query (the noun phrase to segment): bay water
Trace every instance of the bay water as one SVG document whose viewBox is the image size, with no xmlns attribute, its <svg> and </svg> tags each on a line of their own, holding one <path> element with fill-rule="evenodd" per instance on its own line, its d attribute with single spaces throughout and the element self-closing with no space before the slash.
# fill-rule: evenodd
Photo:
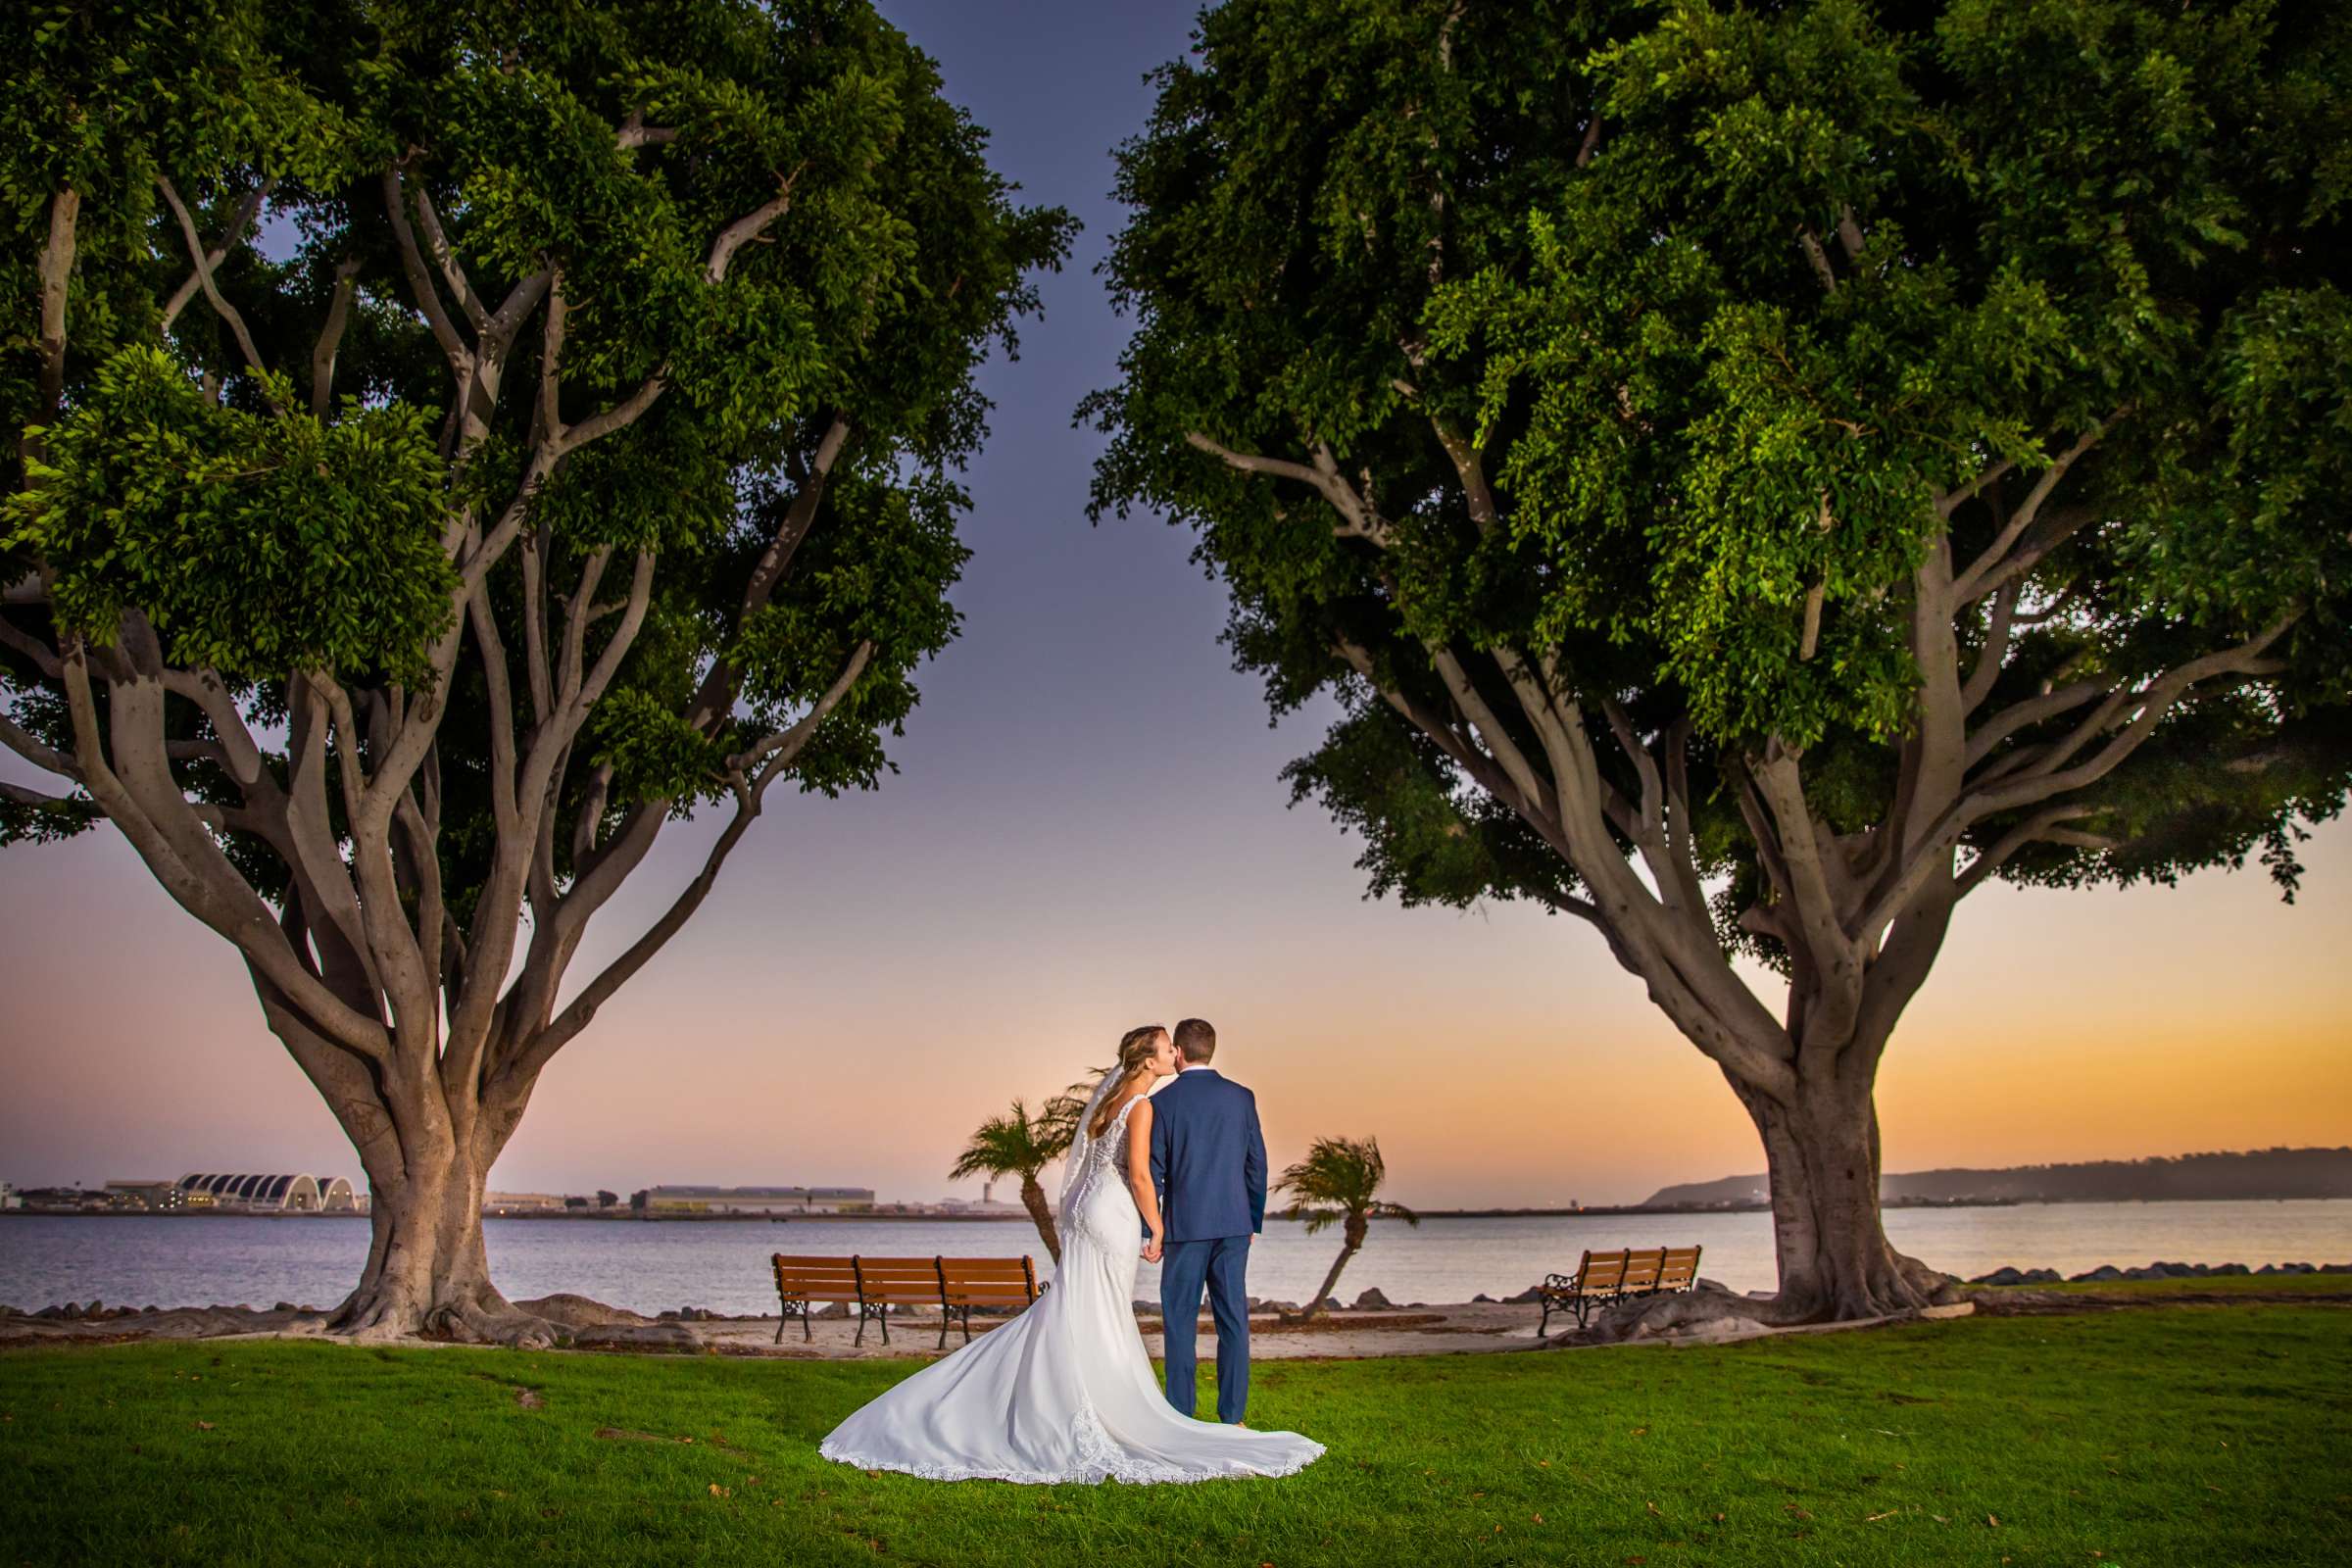
<svg viewBox="0 0 2352 1568">
<path fill-rule="evenodd" d="M 785 1223 L 489 1219 L 485 1231 L 494 1279 L 511 1300 L 567 1291 L 646 1313 L 689 1305 L 747 1315 L 773 1311 L 768 1253 L 987 1256 L 1034 1254 L 1041 1277 L 1051 1277 L 1051 1261 L 1029 1221 L 802 1220 Z M 365 1260 L 369 1231 L 363 1216 L 62 1216 L 12 1214 L 0 1219 L 0 1303 L 25 1309 L 68 1301 L 173 1305 L 296 1303 L 332 1306 L 353 1285 Z M 1888 1237 L 1905 1251 L 1963 1279 L 2008 1265 L 2079 1273 L 2103 1264 L 2352 1262 L 2352 1200 L 2050 1204 L 1886 1210 Z M 1585 1249 L 1701 1245 L 1701 1275 L 1742 1292 L 1776 1285 L 1769 1215 L 1754 1213 L 1430 1218 L 1417 1227 L 1378 1220 L 1336 1290 L 1344 1301 L 1375 1286 L 1396 1304 L 1516 1295 L 1551 1271 L 1572 1271 Z M 1301 1224 L 1274 1219 L 1252 1249 L 1249 1289 L 1258 1297 L 1298 1302 L 1314 1290 L 1340 1249 L 1336 1229 L 1309 1236 Z M 1145 1265 L 1136 1296 L 1155 1299 L 1157 1268 Z"/>
</svg>

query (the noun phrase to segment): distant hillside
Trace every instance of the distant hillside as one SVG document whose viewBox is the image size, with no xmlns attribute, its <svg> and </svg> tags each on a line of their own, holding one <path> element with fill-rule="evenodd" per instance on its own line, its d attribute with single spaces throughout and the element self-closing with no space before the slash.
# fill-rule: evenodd
<svg viewBox="0 0 2352 1568">
<path fill-rule="evenodd" d="M 1950 1168 L 1882 1176 L 1883 1200 L 2062 1201 L 2097 1201 L 2352 1198 L 2352 1148 L 2278 1149 L 1997 1169 Z M 1712 1206 L 1754 1202 L 1765 1197 L 1766 1177 L 1756 1175 L 1671 1186 L 1652 1194 L 1643 1206 Z"/>
</svg>

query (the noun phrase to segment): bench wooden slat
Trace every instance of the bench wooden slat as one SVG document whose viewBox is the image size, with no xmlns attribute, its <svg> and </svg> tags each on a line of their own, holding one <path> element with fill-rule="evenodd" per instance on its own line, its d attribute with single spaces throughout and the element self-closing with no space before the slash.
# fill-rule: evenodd
<svg viewBox="0 0 2352 1568">
<path fill-rule="evenodd" d="M 1597 1252 L 1586 1250 L 1575 1274 L 1549 1274 L 1538 1292 L 1544 1309 L 1538 1334 L 1547 1334 L 1549 1316 L 1556 1311 L 1572 1312 L 1581 1328 L 1593 1305 L 1630 1298 L 1688 1291 L 1694 1288 L 1701 1248 L 1660 1248 Z"/>
<path fill-rule="evenodd" d="M 894 1307 L 935 1304 L 942 1310 L 940 1345 L 944 1349 L 949 1326 L 960 1315 L 967 1343 L 971 1337 L 970 1313 L 975 1306 L 1024 1306 L 1034 1302 L 1039 1292 L 1033 1256 L 980 1258 L 842 1256 L 802 1256 L 777 1253 L 770 1256 L 780 1302 L 779 1343 L 787 1320 L 796 1314 L 803 1319 L 805 1339 L 813 1339 L 808 1322 L 812 1302 L 855 1302 L 858 1317 L 858 1344 L 868 1320 L 881 1323 L 884 1343 L 889 1344 L 889 1314 Z"/>
<path fill-rule="evenodd" d="M 952 1308 L 977 1305 L 1031 1304 L 1038 1296 L 1033 1259 L 1026 1255 L 1016 1258 L 939 1258 L 944 1301 Z M 962 1313 L 968 1341 L 969 1311 Z"/>
<path fill-rule="evenodd" d="M 771 1265 L 780 1296 L 833 1301 L 857 1299 L 857 1278 L 845 1259 L 808 1258 L 771 1254 Z"/>
</svg>

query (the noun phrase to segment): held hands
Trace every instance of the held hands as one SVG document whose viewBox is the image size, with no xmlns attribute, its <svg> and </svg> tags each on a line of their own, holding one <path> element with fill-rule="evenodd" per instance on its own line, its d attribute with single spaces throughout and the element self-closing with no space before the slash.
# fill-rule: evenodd
<svg viewBox="0 0 2352 1568">
<path fill-rule="evenodd" d="M 1163 1235 L 1161 1231 L 1154 1230 L 1152 1234 L 1142 1250 L 1141 1255 L 1142 1261 L 1157 1263 L 1160 1259 L 1163 1251 Z"/>
</svg>

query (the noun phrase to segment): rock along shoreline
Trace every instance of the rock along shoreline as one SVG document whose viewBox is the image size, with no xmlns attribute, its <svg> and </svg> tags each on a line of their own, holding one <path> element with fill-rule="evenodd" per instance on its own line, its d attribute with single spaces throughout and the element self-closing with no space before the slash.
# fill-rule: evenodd
<svg viewBox="0 0 2352 1568">
<path fill-rule="evenodd" d="M 168 1307 L 110 1304 L 96 1299 L 25 1309 L 0 1304 L 0 1345 L 149 1339 L 195 1339 L 258 1333 L 321 1334 L 327 1311 L 312 1304 L 279 1301 L 265 1310 L 246 1303 Z M 565 1294 L 515 1303 L 578 1333 L 581 1339 L 616 1348 L 683 1348 L 701 1343 L 685 1325 L 773 1323 L 773 1314 L 735 1314 L 690 1305 L 647 1315 Z M 1966 1285 L 1997 1288 L 2135 1281 L 2308 1275 L 2352 1275 L 2352 1262 L 2191 1263 L 2159 1260 L 2132 1268 L 2108 1264 L 2067 1276 L 2054 1269 L 2006 1266 L 1966 1280 Z M 1362 1291 L 1351 1304 L 1327 1298 L 1323 1313 L 1342 1316 L 1418 1311 L 1439 1313 L 1531 1304 L 1541 1299 L 1539 1287 L 1498 1298 L 1482 1293 L 1461 1303 L 1392 1302 L 1377 1287 Z M 1282 1319 L 1298 1310 L 1296 1302 L 1250 1298 L 1250 1308 Z M 819 1320 L 851 1315 L 839 1307 L 818 1307 L 811 1315 Z M 1138 1302 L 1137 1309 L 1156 1329 L 1156 1303 Z M 1703 1288 L 1724 1290 L 1716 1281 L 1700 1281 Z M 1325 1316 L 1323 1328 L 1343 1328 Z M 982 1318 L 1005 1314 L 983 1310 Z"/>
</svg>

